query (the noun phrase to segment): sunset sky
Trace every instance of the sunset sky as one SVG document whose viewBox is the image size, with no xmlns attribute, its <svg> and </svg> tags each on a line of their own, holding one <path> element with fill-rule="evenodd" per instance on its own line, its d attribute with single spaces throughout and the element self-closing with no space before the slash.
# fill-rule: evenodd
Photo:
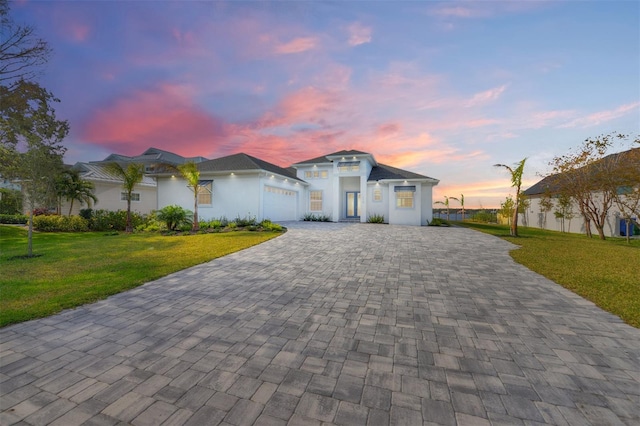
<svg viewBox="0 0 640 426">
<path fill-rule="evenodd" d="M 467 207 L 497 207 L 512 190 L 507 172 L 491 166 L 496 163 L 512 164 L 528 156 L 524 189 L 549 172 L 548 162 L 591 137 L 614 131 L 640 134 L 640 1 L 607 1 L 337 2 L 20 1 L 11 3 L 11 15 L 17 22 L 32 25 L 54 50 L 38 81 L 62 100 L 56 107 L 58 117 L 70 121 L 65 162 L 101 160 L 111 152 L 135 156 L 151 146 L 189 156 L 217 157 L 243 152 L 282 166 L 348 148 L 372 153 L 379 162 L 440 179 L 433 200 L 464 194 Z"/>
</svg>

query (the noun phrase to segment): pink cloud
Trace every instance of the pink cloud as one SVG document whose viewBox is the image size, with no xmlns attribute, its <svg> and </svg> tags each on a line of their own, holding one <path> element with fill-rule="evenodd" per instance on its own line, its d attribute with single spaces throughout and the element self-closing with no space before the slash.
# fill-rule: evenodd
<svg viewBox="0 0 640 426">
<path fill-rule="evenodd" d="M 115 152 L 127 155 L 136 154 L 151 146 L 172 151 L 186 156 L 207 155 L 214 150 L 216 142 L 227 136 L 227 125 L 221 120 L 213 116 L 192 103 L 183 87 L 165 84 L 153 89 L 135 91 L 128 96 L 117 99 L 110 104 L 92 113 L 81 130 L 81 137 L 89 143 L 111 149 Z"/>
<path fill-rule="evenodd" d="M 314 49 L 318 46 L 318 39 L 314 37 L 298 37 L 288 42 L 276 45 L 274 48 L 274 52 L 277 54 L 291 54 L 300 53 Z"/>
<path fill-rule="evenodd" d="M 497 100 L 507 88 L 507 84 L 501 86 L 484 91 L 476 94 L 469 100 L 464 105 L 468 107 L 473 107 L 486 104 L 493 101 Z"/>
<path fill-rule="evenodd" d="M 347 43 L 351 46 L 355 46 L 371 42 L 372 36 L 372 28 L 365 26 L 360 23 L 356 22 L 348 26 L 349 39 Z"/>
<path fill-rule="evenodd" d="M 338 93 L 318 89 L 314 87 L 306 87 L 288 95 L 283 99 L 272 109 L 266 113 L 257 125 L 261 127 L 271 127 L 304 123 L 326 124 L 325 118 L 329 112 L 335 110 L 340 100 Z"/>
<path fill-rule="evenodd" d="M 559 126 L 560 128 L 583 127 L 588 127 L 598 125 L 618 118 L 623 116 L 636 109 L 640 106 L 640 101 L 628 104 L 622 105 L 615 109 L 596 112 L 583 117 L 578 118 Z"/>
</svg>

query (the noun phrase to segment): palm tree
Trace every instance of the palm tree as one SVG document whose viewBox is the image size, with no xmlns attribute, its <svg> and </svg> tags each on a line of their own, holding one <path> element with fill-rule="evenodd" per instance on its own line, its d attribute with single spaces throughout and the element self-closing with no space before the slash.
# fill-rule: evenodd
<svg viewBox="0 0 640 426">
<path fill-rule="evenodd" d="M 518 211 L 520 196 L 520 191 L 525 163 L 527 159 L 526 157 L 519 162 L 515 164 L 515 168 L 511 168 L 510 166 L 502 164 L 495 164 L 494 167 L 500 167 L 504 168 L 510 172 L 511 178 L 512 186 L 516 188 L 515 205 L 513 211 L 513 217 L 511 221 L 510 230 L 510 236 L 518 236 Z"/>
<path fill-rule="evenodd" d="M 450 197 L 444 196 L 445 200 L 444 202 L 440 201 L 437 201 L 433 204 L 441 204 L 445 206 L 446 208 L 447 215 L 447 219 L 448 221 L 450 217 L 449 210 L 449 201 Z"/>
<path fill-rule="evenodd" d="M 144 167 L 142 164 L 134 163 L 129 163 L 126 168 L 117 163 L 113 162 L 114 163 L 108 163 L 106 167 L 108 171 L 123 180 L 123 189 L 125 190 L 127 199 L 127 219 L 125 232 L 130 233 L 133 231 L 131 221 L 131 197 L 133 190 L 137 184 L 141 182 L 144 176 Z"/>
<path fill-rule="evenodd" d="M 462 220 L 463 222 L 465 218 L 464 195 L 462 193 L 460 198 L 453 197 L 449 197 L 449 199 L 452 199 L 457 201 L 461 204 Z"/>
<path fill-rule="evenodd" d="M 198 197 L 200 185 L 200 172 L 197 167 L 196 163 L 190 161 L 178 166 L 177 165 L 178 169 L 187 182 L 187 186 L 193 190 L 194 196 L 194 216 L 192 228 L 193 231 L 198 231 L 199 227 L 198 216 Z"/>
<path fill-rule="evenodd" d="M 63 198 L 70 202 L 68 217 L 70 216 L 73 208 L 74 201 L 85 202 L 90 208 L 92 200 L 94 203 L 98 201 L 97 197 L 93 194 L 95 187 L 92 182 L 82 179 L 78 171 L 73 169 L 68 169 L 63 171 L 56 183 L 58 195 L 61 199 Z"/>
</svg>

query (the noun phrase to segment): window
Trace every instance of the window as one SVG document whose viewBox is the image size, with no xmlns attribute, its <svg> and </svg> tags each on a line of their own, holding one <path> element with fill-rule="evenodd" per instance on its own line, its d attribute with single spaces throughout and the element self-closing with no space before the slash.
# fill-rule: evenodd
<svg viewBox="0 0 640 426">
<path fill-rule="evenodd" d="M 314 170 L 312 171 L 305 171 L 305 179 L 319 179 L 317 178 L 325 179 L 329 176 L 327 170 Z"/>
<path fill-rule="evenodd" d="M 282 195 L 287 196 L 295 196 L 296 192 L 295 191 L 287 190 L 280 188 L 265 185 L 264 190 L 266 192 Z"/>
<path fill-rule="evenodd" d="M 374 188 L 373 193 L 373 201 L 376 202 L 381 202 L 382 200 L 382 190 L 379 188 Z"/>
<path fill-rule="evenodd" d="M 322 203 L 322 199 L 323 195 L 322 191 L 310 191 L 310 211 L 321 211 L 323 210 Z"/>
<path fill-rule="evenodd" d="M 416 190 L 416 186 L 396 186 L 394 189 L 396 196 L 396 208 L 414 208 L 414 195 Z"/>
<path fill-rule="evenodd" d="M 132 192 L 131 195 L 131 201 L 135 202 L 139 202 L 140 200 L 140 193 Z M 127 201 L 127 193 L 125 192 L 121 192 L 121 201 Z"/>
<path fill-rule="evenodd" d="M 341 172 L 350 172 L 359 171 L 360 169 L 360 161 L 345 161 L 343 162 L 339 162 L 338 165 L 338 170 Z"/>
<path fill-rule="evenodd" d="M 198 188 L 198 205 L 208 205 L 212 204 L 212 186 L 213 180 L 200 180 Z"/>
</svg>

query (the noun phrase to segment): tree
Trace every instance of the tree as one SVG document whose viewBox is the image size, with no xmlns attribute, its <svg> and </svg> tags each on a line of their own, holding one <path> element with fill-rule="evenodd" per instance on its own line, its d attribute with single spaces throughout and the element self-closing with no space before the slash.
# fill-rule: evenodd
<svg viewBox="0 0 640 426">
<path fill-rule="evenodd" d="M 509 195 L 501 205 L 501 208 L 499 212 L 502 216 L 507 218 L 508 223 L 511 227 L 514 215 L 515 209 L 515 203 L 511 195 Z"/>
<path fill-rule="evenodd" d="M 455 200 L 459 202 L 461 206 L 462 217 L 462 221 L 466 220 L 465 219 L 465 201 L 464 194 L 461 194 L 460 198 L 452 197 L 448 197 L 451 199 Z"/>
<path fill-rule="evenodd" d="M 40 65 L 46 63 L 51 53 L 51 50 L 45 40 L 36 37 L 34 28 L 30 26 L 17 25 L 9 15 L 9 5 L 8 0 L 0 0 L 0 82 L 15 80 L 29 80 L 35 76 Z"/>
<path fill-rule="evenodd" d="M 5 86 L 0 86 L 0 159 L 0 173 L 3 177 L 19 181 L 29 210 L 32 214 L 36 207 L 48 207 L 55 205 L 56 195 L 54 183 L 63 166 L 62 158 L 66 149 L 60 144 L 69 131 L 68 121 L 57 120 L 52 104 L 59 101 L 52 94 L 35 83 L 20 80 L 12 90 Z M 28 257 L 33 256 L 33 213 L 29 221 L 28 244 Z"/>
<path fill-rule="evenodd" d="M 57 180 L 56 185 L 57 193 L 60 199 L 65 199 L 70 202 L 68 216 L 71 216 L 74 201 L 84 202 L 91 208 L 91 202 L 97 202 L 98 200 L 94 194 L 95 186 L 92 182 L 82 179 L 79 172 L 73 169 L 65 169 L 60 175 Z"/>
<path fill-rule="evenodd" d="M 433 204 L 440 204 L 445 206 L 446 207 L 447 219 L 448 220 L 450 219 L 449 206 L 449 201 L 450 197 L 444 196 L 445 200 L 444 202 L 440 201 L 437 201 Z"/>
<path fill-rule="evenodd" d="M 609 175 L 606 184 L 607 190 L 611 193 L 614 203 L 617 207 L 620 213 L 620 217 L 624 219 L 626 231 L 625 233 L 627 241 L 629 244 L 634 225 L 640 227 L 640 147 L 608 157 L 608 160 L 612 162 L 612 167 L 616 173 Z M 636 138 L 635 144 L 640 144 L 640 138 Z"/>
<path fill-rule="evenodd" d="M 17 190 L 8 188 L 0 188 L 0 214 L 5 214 L 14 215 L 23 213 L 23 198 L 21 192 Z"/>
<path fill-rule="evenodd" d="M 133 230 L 131 222 L 131 203 L 132 193 L 136 185 L 141 182 L 144 176 L 144 167 L 142 164 L 134 163 L 129 163 L 126 168 L 118 163 L 115 162 L 106 164 L 107 170 L 123 181 L 123 189 L 125 190 L 127 203 L 127 216 L 125 233 L 131 233 Z"/>
<path fill-rule="evenodd" d="M 575 217 L 573 210 L 572 201 L 571 197 L 570 197 L 565 194 L 561 194 L 557 200 L 557 205 L 554 214 L 556 218 L 561 220 L 561 231 L 565 233 L 565 220 L 568 220 L 568 231 L 570 231 L 570 224 L 571 220 Z"/>
<path fill-rule="evenodd" d="M 546 227 L 547 213 L 553 209 L 553 202 L 551 196 L 549 192 L 545 192 L 541 197 L 539 201 L 539 206 L 542 217 L 540 221 L 540 227 L 545 230 Z"/>
<path fill-rule="evenodd" d="M 638 180 L 637 163 L 629 163 L 618 161 L 620 157 L 617 154 L 606 156 L 607 152 L 617 142 L 626 140 L 631 136 L 614 132 L 609 134 L 587 139 L 578 149 L 562 156 L 554 157 L 551 164 L 559 193 L 570 197 L 576 202 L 585 222 L 585 232 L 591 237 L 591 223 L 595 226 L 601 240 L 605 239 L 604 229 L 606 225 L 609 211 L 614 203 L 618 190 L 627 184 L 636 189 Z"/>
<path fill-rule="evenodd" d="M 200 188 L 200 172 L 195 162 L 190 161 L 183 164 L 177 166 L 180 172 L 187 182 L 187 186 L 193 191 L 194 195 L 194 214 L 192 226 L 192 231 L 198 231 L 199 227 L 198 216 L 198 199 Z"/>
<path fill-rule="evenodd" d="M 518 236 L 518 215 L 520 196 L 520 191 L 524 169 L 525 163 L 528 158 L 523 158 L 520 162 L 516 163 L 515 168 L 502 164 L 495 164 L 494 167 L 499 167 L 504 168 L 510 173 L 511 177 L 512 187 L 516 187 L 515 205 L 513 211 L 513 215 L 510 226 L 510 236 Z"/>
</svg>

